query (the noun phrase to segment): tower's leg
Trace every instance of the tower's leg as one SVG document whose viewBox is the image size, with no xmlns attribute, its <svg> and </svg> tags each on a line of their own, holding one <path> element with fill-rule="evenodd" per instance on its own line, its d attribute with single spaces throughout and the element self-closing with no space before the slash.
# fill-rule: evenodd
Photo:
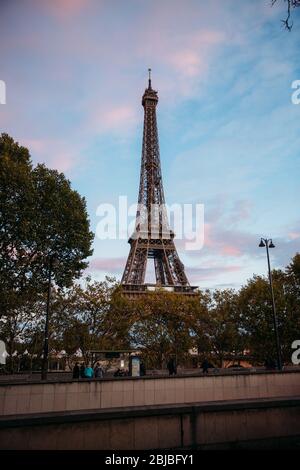
<svg viewBox="0 0 300 470">
<path fill-rule="evenodd" d="M 173 250 L 168 250 L 167 253 L 168 264 L 169 264 L 171 272 L 172 272 L 172 276 L 175 281 L 174 283 L 177 285 L 189 285 L 189 283 L 185 274 L 184 267 L 183 263 L 180 260 L 177 252 L 175 247 L 175 245 Z"/>
<path fill-rule="evenodd" d="M 144 284 L 146 269 L 148 253 L 148 248 L 143 247 L 139 247 L 138 238 L 132 242 L 130 252 L 127 261 L 123 276 L 121 282 L 123 284 Z"/>
<path fill-rule="evenodd" d="M 154 258 L 155 272 L 157 284 L 161 285 L 165 285 L 166 282 L 165 279 L 164 264 L 162 260 L 162 254 L 164 253 L 156 251 L 154 254 Z"/>
<path fill-rule="evenodd" d="M 162 259 L 163 269 L 165 273 L 165 277 L 167 281 L 167 285 L 172 285 L 176 284 L 174 276 L 172 272 L 171 266 L 169 262 L 168 254 L 168 250 L 164 249 L 163 250 L 162 255 Z"/>
</svg>

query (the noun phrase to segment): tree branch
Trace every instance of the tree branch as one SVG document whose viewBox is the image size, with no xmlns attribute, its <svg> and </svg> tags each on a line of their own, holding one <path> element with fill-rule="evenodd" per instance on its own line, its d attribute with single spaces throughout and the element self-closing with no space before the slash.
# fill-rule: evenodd
<svg viewBox="0 0 300 470">
<path fill-rule="evenodd" d="M 281 20 L 284 25 L 285 29 L 286 29 L 289 31 L 291 31 L 293 26 L 293 21 L 291 21 L 291 9 L 294 8 L 299 7 L 300 5 L 300 0 L 283 0 L 287 2 L 287 15 L 286 19 L 282 20 Z M 277 1 L 278 0 L 271 0 L 271 5 L 274 6 Z"/>
</svg>

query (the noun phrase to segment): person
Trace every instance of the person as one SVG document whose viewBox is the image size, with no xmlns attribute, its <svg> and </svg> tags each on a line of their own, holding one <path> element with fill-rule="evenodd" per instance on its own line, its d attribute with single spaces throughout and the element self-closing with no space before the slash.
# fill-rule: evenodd
<svg viewBox="0 0 300 470">
<path fill-rule="evenodd" d="M 73 379 L 79 379 L 80 375 L 80 370 L 78 362 L 77 361 L 73 369 Z"/>
<path fill-rule="evenodd" d="M 276 362 L 273 358 L 269 357 L 267 357 L 265 361 L 265 368 L 268 370 L 272 370 L 276 369 Z"/>
<path fill-rule="evenodd" d="M 210 365 L 207 359 L 205 358 L 202 363 L 201 365 L 203 373 L 204 374 L 208 374 L 208 370 L 210 366 Z"/>
<path fill-rule="evenodd" d="M 80 378 L 85 378 L 85 370 L 86 366 L 85 368 L 85 363 L 82 363 L 80 367 Z"/>
<path fill-rule="evenodd" d="M 102 368 L 100 364 L 98 363 L 97 363 L 94 369 L 94 377 L 97 378 L 103 378 L 104 373 Z"/>
<path fill-rule="evenodd" d="M 93 378 L 94 374 L 93 368 L 88 364 L 85 368 L 84 374 L 85 378 L 89 378 L 89 379 Z"/>
<path fill-rule="evenodd" d="M 145 365 L 143 361 L 141 361 L 140 364 L 140 376 L 145 376 L 146 374 L 146 369 Z"/>
<path fill-rule="evenodd" d="M 169 371 L 169 375 L 176 375 L 177 373 L 177 369 L 176 362 L 174 357 L 171 357 L 167 364 L 167 367 Z"/>
<path fill-rule="evenodd" d="M 122 376 L 122 372 L 120 368 L 119 368 L 115 371 L 114 376 L 114 377 L 118 377 Z"/>
</svg>

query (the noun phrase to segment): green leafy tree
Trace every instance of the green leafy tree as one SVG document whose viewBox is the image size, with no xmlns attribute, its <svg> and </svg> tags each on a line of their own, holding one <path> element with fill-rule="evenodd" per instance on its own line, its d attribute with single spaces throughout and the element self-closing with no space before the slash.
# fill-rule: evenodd
<svg viewBox="0 0 300 470">
<path fill-rule="evenodd" d="M 274 328 L 271 295 L 268 279 L 260 276 L 255 276 L 240 290 L 239 299 L 242 324 L 248 338 L 251 354 L 259 364 L 264 363 L 266 359 L 276 359 L 276 346 L 274 332 Z M 298 260 L 294 259 L 286 273 L 280 270 L 274 270 L 272 274 L 279 336 L 281 345 L 281 349 L 283 360 L 289 363 L 291 356 L 291 345 L 293 341 L 298 338 L 300 327 L 299 302 L 297 298 L 297 289 L 299 297 L 299 291 L 296 282 L 297 270 L 293 271 L 293 262 Z"/>
<path fill-rule="evenodd" d="M 90 232 L 85 200 L 75 191 L 71 187 L 70 183 L 63 174 L 39 164 L 33 169 L 28 149 L 22 147 L 6 134 L 2 134 L 0 140 L 0 302 L 0 315 L 9 315 L 29 300 L 33 299 L 40 293 L 45 291 L 48 275 L 50 257 L 55 259 L 57 263 L 53 267 L 53 277 L 57 286 L 70 286 L 73 280 L 80 277 L 82 271 L 87 265 L 86 258 L 92 254 L 91 243 L 94 235 Z"/>
<path fill-rule="evenodd" d="M 129 348 L 129 337 L 128 332 L 131 318 L 127 309 L 131 309 L 131 305 L 120 293 L 118 285 L 113 278 L 106 277 L 104 281 L 99 282 L 86 278 L 85 283 L 80 285 L 76 284 L 69 289 L 57 290 L 53 296 L 50 329 L 50 342 L 53 347 L 65 350 L 68 356 L 74 355 L 80 348 L 87 362 L 90 350 L 109 350 Z"/>
<path fill-rule="evenodd" d="M 78 320 L 72 320 L 63 332 L 63 348 L 66 352 L 69 357 L 73 357 L 78 349 L 80 349 L 84 359 L 87 363 L 89 359 L 89 352 L 92 348 L 91 347 L 91 338 L 89 332 L 88 325 Z"/>
<path fill-rule="evenodd" d="M 290 275 L 289 281 L 295 288 L 295 293 L 299 292 L 298 293 L 298 297 L 300 294 L 300 253 L 296 253 L 291 262 L 287 267 L 286 269 L 286 273 L 289 277 Z"/>
<path fill-rule="evenodd" d="M 243 352 L 246 342 L 246 338 L 243 330 L 241 324 L 237 300 L 238 296 L 236 292 L 230 288 L 226 290 L 216 290 L 212 293 L 208 291 L 202 294 L 200 302 L 200 309 L 194 320 L 195 344 L 198 350 L 201 359 L 205 358 L 209 359 L 212 363 L 222 367 L 225 359 L 239 360 L 239 358 Z"/>
<path fill-rule="evenodd" d="M 193 320 L 193 311 L 199 307 L 198 298 L 194 299 L 168 292 L 160 291 L 143 296 L 135 302 L 135 309 L 131 329 L 131 337 L 132 343 L 135 348 L 141 348 L 148 367 L 163 367 L 169 356 L 175 355 L 178 363 L 184 362 L 189 349 L 193 346 L 192 336 L 191 336 Z"/>
<path fill-rule="evenodd" d="M 287 361 L 290 362 L 291 352 L 291 344 L 300 337 L 300 255 L 298 252 L 293 258 L 291 262 L 286 268 L 284 278 L 285 281 L 283 286 L 285 298 L 285 304 L 284 317 L 282 323 L 282 328 L 284 340 L 283 349 L 284 356 Z"/>
<path fill-rule="evenodd" d="M 9 355 L 7 359 L 7 369 L 13 372 L 16 367 L 17 361 L 15 356 L 13 355 L 15 352 L 19 353 L 23 352 L 27 349 L 31 354 L 41 354 L 41 347 L 37 350 L 33 347 L 37 345 L 36 341 L 33 341 L 33 337 L 37 331 L 40 331 L 41 320 L 41 316 L 44 315 L 44 303 L 40 301 L 32 302 L 28 301 L 19 308 L 11 311 L 10 315 L 0 317 L 0 338 L 5 342 L 7 351 Z"/>
<path fill-rule="evenodd" d="M 225 357 L 234 361 L 238 361 L 246 345 L 246 337 L 241 324 L 240 313 L 238 306 L 238 295 L 233 289 L 227 289 L 222 291 L 216 290 L 213 294 L 213 307 L 210 312 L 211 320 L 211 331 L 212 333 L 211 340 L 214 353 L 218 360 L 219 364 L 222 368 Z"/>
</svg>

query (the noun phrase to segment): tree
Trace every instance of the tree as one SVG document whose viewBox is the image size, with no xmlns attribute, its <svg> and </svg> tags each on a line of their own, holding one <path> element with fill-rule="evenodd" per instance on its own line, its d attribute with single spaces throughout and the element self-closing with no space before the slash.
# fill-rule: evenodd
<svg viewBox="0 0 300 470">
<path fill-rule="evenodd" d="M 28 300 L 33 300 L 39 293 L 44 292 L 47 284 L 50 257 L 55 257 L 57 262 L 53 271 L 53 277 L 57 286 L 70 286 L 73 280 L 80 277 L 82 271 L 87 265 L 86 258 L 92 254 L 91 243 L 94 235 L 90 232 L 85 199 L 72 189 L 70 183 L 63 174 L 39 164 L 33 169 L 28 150 L 17 143 L 5 133 L 0 136 L 0 300 L 0 315 L 9 315 L 15 310 L 22 307 Z"/>
<path fill-rule="evenodd" d="M 296 8 L 300 6 L 300 0 L 285 0 L 285 1 L 287 4 L 287 15 L 286 17 L 282 22 L 287 30 L 290 32 L 293 26 L 293 22 L 291 20 L 292 9 Z M 278 1 L 276 0 L 272 0 L 272 6 Z"/>
<path fill-rule="evenodd" d="M 43 323 L 44 311 L 44 300 L 42 296 L 36 301 L 28 301 L 19 308 L 11 311 L 9 315 L 0 317 L 0 337 L 6 344 L 6 348 L 9 355 L 7 361 L 7 367 L 12 373 L 16 364 L 15 358 L 13 354 L 16 352 L 19 353 L 23 352 L 27 349 L 30 354 L 41 354 L 41 341 L 42 335 L 41 324 Z M 37 340 L 39 335 L 39 340 Z"/>
<path fill-rule="evenodd" d="M 79 348 L 81 351 L 85 362 L 88 362 L 89 358 L 89 352 L 91 349 L 91 339 L 88 328 L 88 325 L 78 320 L 73 320 L 69 325 L 63 332 L 63 336 L 62 340 L 63 348 L 67 353 L 68 357 L 72 357 L 76 352 Z"/>
<path fill-rule="evenodd" d="M 77 350 L 81 349 L 86 362 L 89 358 L 89 350 L 109 350 L 129 348 L 129 337 L 128 333 L 131 317 L 128 311 L 133 306 L 120 294 L 119 287 L 114 278 L 107 277 L 101 282 L 93 281 L 88 277 L 82 285 L 75 284 L 68 290 L 57 290 L 53 296 L 50 326 L 50 343 L 66 351 L 68 356 L 73 356 Z"/>
<path fill-rule="evenodd" d="M 229 356 L 234 360 L 238 360 L 238 357 L 242 354 L 245 347 L 244 337 L 240 322 L 238 305 L 237 301 L 238 297 L 237 293 L 232 289 L 228 289 L 223 291 L 217 290 L 213 292 L 213 305 L 210 314 L 210 335 L 212 350 L 218 361 L 219 366 L 222 367 L 224 359 Z"/>
<path fill-rule="evenodd" d="M 269 283 L 267 278 L 259 276 L 255 276 L 240 290 L 239 297 L 239 305 L 241 313 L 241 322 L 248 338 L 251 354 L 258 363 L 264 363 L 266 359 L 272 359 L 276 358 L 276 346 L 274 332 L 272 305 Z M 299 305 L 292 275 L 280 270 L 275 270 L 272 272 L 274 293 L 278 325 L 278 329 L 281 346 L 282 357 L 285 362 L 290 362 L 291 354 L 291 345 L 294 339 L 297 339 L 300 325 Z"/>
<path fill-rule="evenodd" d="M 290 362 L 291 354 L 291 345 L 294 340 L 299 339 L 300 323 L 300 255 L 298 252 L 293 258 L 291 262 L 287 267 L 285 271 L 285 281 L 284 286 L 285 302 L 286 306 L 285 311 L 285 316 L 283 326 L 285 343 L 284 341 L 285 355 L 286 359 Z"/>
<path fill-rule="evenodd" d="M 135 309 L 133 312 L 133 319 L 131 323 L 131 340 L 134 347 L 143 351 L 143 355 L 148 367 L 157 367 L 161 368 L 170 355 L 175 355 L 178 363 L 184 360 L 193 343 L 191 334 L 193 322 L 193 312 L 199 308 L 199 298 L 194 299 L 174 293 L 162 291 L 157 291 L 144 296 L 135 301 Z"/>
<path fill-rule="evenodd" d="M 207 291 L 201 295 L 200 306 L 200 310 L 194 320 L 195 345 L 201 358 L 207 358 L 216 363 L 222 368 L 224 359 L 229 356 L 234 360 L 239 360 L 239 358 L 245 348 L 245 336 L 241 324 L 237 300 L 238 296 L 236 292 L 231 289 L 221 291 L 216 289 L 213 293 Z"/>
<path fill-rule="evenodd" d="M 290 280 L 298 291 L 299 295 L 300 293 L 300 253 L 296 253 L 291 262 L 287 267 L 286 269 L 286 273 L 290 276 Z"/>
</svg>

